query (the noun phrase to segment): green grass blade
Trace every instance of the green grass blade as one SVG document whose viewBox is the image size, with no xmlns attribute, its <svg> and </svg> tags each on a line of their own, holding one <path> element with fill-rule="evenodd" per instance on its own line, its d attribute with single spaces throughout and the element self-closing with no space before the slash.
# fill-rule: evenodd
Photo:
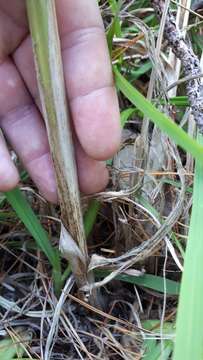
<svg viewBox="0 0 203 360">
<path fill-rule="evenodd" d="M 137 107 L 144 115 L 152 121 L 164 132 L 178 145 L 179 145 L 186 151 L 190 153 L 197 159 L 202 162 L 203 156 L 203 146 L 189 136 L 188 137 L 187 133 L 174 123 L 172 119 L 171 119 L 161 112 L 137 90 L 122 76 L 116 67 L 114 67 L 115 78 L 118 89 L 126 96 L 131 103 Z"/>
<path fill-rule="evenodd" d="M 121 124 L 122 129 L 123 128 L 132 114 L 135 112 L 135 108 L 130 108 L 123 110 L 121 113 L 121 118 L 120 120 Z"/>
<path fill-rule="evenodd" d="M 141 276 L 136 276 L 124 274 L 118 274 L 115 279 L 137 285 L 149 288 L 153 290 L 158 291 L 163 293 L 165 291 L 165 287 L 166 285 L 166 293 L 169 295 L 177 295 L 179 294 L 180 284 L 177 282 L 169 279 L 165 279 L 165 285 L 164 283 L 164 278 L 162 277 L 149 274 L 145 274 Z M 104 277 L 110 274 L 112 272 L 107 270 L 102 270 L 98 269 L 100 270 L 95 270 L 95 273 L 96 277 Z"/>
<path fill-rule="evenodd" d="M 0 359 L 3 360 L 7 360 L 22 359 L 22 358 L 25 354 L 25 349 L 29 344 L 32 339 L 32 334 L 26 331 L 20 332 L 20 330 L 18 335 L 17 337 L 18 330 L 17 328 L 17 333 L 14 333 L 11 338 L 11 336 L 5 338 L 0 341 Z"/>
<path fill-rule="evenodd" d="M 122 70 L 128 74 L 130 75 L 130 81 L 132 81 L 136 80 L 141 76 L 145 74 L 151 70 L 152 69 L 152 65 L 151 61 L 146 61 L 144 64 L 139 66 L 136 70 L 132 69 L 129 70 L 128 68 L 122 67 Z"/>
<path fill-rule="evenodd" d="M 57 251 L 53 248 L 51 244 L 47 233 L 42 226 L 39 221 L 26 199 L 22 193 L 17 187 L 13 190 L 5 193 L 6 198 L 17 214 L 19 218 L 24 224 L 35 240 L 40 249 L 42 250 L 49 260 L 49 261 L 54 268 L 59 268 L 59 257 Z"/>
<path fill-rule="evenodd" d="M 155 360 L 157 356 L 158 351 L 157 350 L 157 345 L 158 345 L 156 340 L 154 339 L 146 339 L 143 344 L 144 350 L 145 348 L 144 359 L 147 360 Z"/>
<path fill-rule="evenodd" d="M 174 355 L 173 360 L 179 360 L 181 359 L 188 360 L 194 359 L 199 360 L 203 359 L 203 309 L 202 305 L 203 287 L 203 280 L 202 276 L 203 272 L 203 226 L 202 222 L 203 216 L 203 162 L 196 161 L 194 185 L 193 204 L 192 213 L 184 265 L 184 271 L 181 284 L 181 288 L 178 311 L 176 337 Z M 203 144 L 203 139 L 202 135 L 198 135 L 199 144 Z"/>
<path fill-rule="evenodd" d="M 153 340 L 145 340 L 144 345 L 147 349 L 147 351 L 144 357 L 145 360 L 166 360 L 170 359 L 170 356 L 173 350 L 173 342 L 169 340 L 163 340 L 163 348 L 162 350 L 162 345 L 160 342 L 158 343 L 152 348 L 151 347 L 153 344 L 151 346 L 150 342 Z"/>
<path fill-rule="evenodd" d="M 3 206 L 5 201 L 5 195 L 2 193 L 0 193 L 0 210 Z"/>
<path fill-rule="evenodd" d="M 147 338 L 144 342 L 145 353 L 143 358 L 147 360 L 164 360 L 171 359 L 171 354 L 173 350 L 174 346 L 174 343 L 172 339 L 162 339 L 163 343 L 159 342 L 161 341 L 156 341 L 153 337 L 151 338 Z M 147 320 L 142 322 L 142 324 L 143 328 L 147 330 L 152 331 L 152 335 L 155 334 L 159 334 L 160 332 L 160 327 L 161 325 L 160 320 Z M 164 322 L 162 330 L 163 334 L 167 336 L 170 335 L 174 335 L 174 324 L 170 322 Z"/>
<path fill-rule="evenodd" d="M 90 203 L 88 208 L 84 216 L 84 224 L 85 234 L 87 238 L 90 234 L 95 223 L 97 215 L 98 215 L 99 210 L 101 206 L 100 202 L 96 201 L 98 200 L 93 199 Z"/>
<path fill-rule="evenodd" d="M 173 97 L 169 99 L 169 103 L 172 105 L 179 106 L 189 106 L 189 102 L 188 97 L 184 96 L 176 96 L 178 97 Z"/>
<path fill-rule="evenodd" d="M 24 353 L 24 350 L 18 345 L 14 343 L 13 342 L 11 339 L 5 339 L 0 341 L 0 359 L 5 360 L 11 360 L 15 358 L 16 358 L 16 353 L 17 353 L 22 357 Z"/>
<path fill-rule="evenodd" d="M 114 16 L 114 21 L 113 19 L 114 25 L 114 32 L 117 37 L 122 37 L 122 31 L 118 14 L 120 10 L 122 2 L 119 0 L 120 1 L 112 0 L 108 0 L 110 6 L 113 14 Z"/>
<path fill-rule="evenodd" d="M 113 39 L 115 32 L 115 28 L 116 20 L 115 17 L 111 24 L 106 34 L 107 42 L 110 55 L 111 58 L 112 53 L 113 43 Z"/>
</svg>

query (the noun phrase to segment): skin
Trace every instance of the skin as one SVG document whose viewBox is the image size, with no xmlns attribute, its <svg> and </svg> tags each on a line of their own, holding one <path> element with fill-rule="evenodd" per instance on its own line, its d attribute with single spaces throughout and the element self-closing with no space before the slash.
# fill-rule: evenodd
<svg viewBox="0 0 203 360">
<path fill-rule="evenodd" d="M 119 113 L 118 102 L 113 82 L 111 67 L 102 20 L 96 0 L 56 0 L 57 15 L 59 28 L 67 96 L 70 106 L 75 136 L 75 150 L 78 169 L 79 184 L 82 192 L 89 193 L 100 191 L 105 187 L 108 181 L 108 174 L 104 161 L 112 156 L 119 147 L 120 139 Z M 54 172 L 50 154 L 46 131 L 40 108 L 40 103 L 35 74 L 33 57 L 24 0 L 0 0 L 0 127 L 6 139 L 19 157 L 43 196 L 51 202 L 57 202 L 57 193 Z M 11 159 L 4 139 L 0 135 L 0 191 L 8 191 L 17 185 L 19 181 L 19 174 Z"/>
</svg>

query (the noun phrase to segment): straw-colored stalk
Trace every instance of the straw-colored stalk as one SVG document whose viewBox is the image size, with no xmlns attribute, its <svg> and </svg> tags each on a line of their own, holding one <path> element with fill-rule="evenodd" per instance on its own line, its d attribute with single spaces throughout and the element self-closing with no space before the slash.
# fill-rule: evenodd
<svg viewBox="0 0 203 360">
<path fill-rule="evenodd" d="M 61 242 L 61 249 L 64 255 L 69 261 L 79 287 L 85 285 L 87 281 L 87 266 L 88 258 L 80 202 L 80 198 L 72 137 L 70 122 L 70 118 L 67 106 L 62 63 L 60 45 L 54 0 L 27 0 L 27 10 L 33 45 L 33 50 L 34 54 L 42 111 L 46 124 L 51 152 L 55 169 L 59 200 L 61 208 L 62 231 Z"/>
</svg>

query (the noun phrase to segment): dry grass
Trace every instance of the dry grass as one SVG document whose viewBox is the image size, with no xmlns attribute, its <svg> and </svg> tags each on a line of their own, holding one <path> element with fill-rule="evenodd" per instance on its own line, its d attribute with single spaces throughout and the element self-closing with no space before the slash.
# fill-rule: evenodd
<svg viewBox="0 0 203 360">
<path fill-rule="evenodd" d="M 24 358 L 49 360 L 82 359 L 142 359 L 145 350 L 149 344 L 155 344 L 162 354 L 169 346 L 168 360 L 173 347 L 174 325 L 177 307 L 177 295 L 167 293 L 168 280 L 180 281 L 190 216 L 193 179 L 193 160 L 189 154 L 185 155 L 160 131 L 134 109 L 129 117 L 123 133 L 123 141 L 121 150 L 109 166 L 111 173 L 111 184 L 105 192 L 95 196 L 102 204 L 96 223 L 88 241 L 89 252 L 92 256 L 90 265 L 91 269 L 97 269 L 97 282 L 93 285 L 101 288 L 101 297 L 102 309 L 98 309 L 81 300 L 78 296 L 73 277 L 69 276 L 59 299 L 54 295 L 50 266 L 5 200 L 1 202 L 0 215 L 1 288 L 0 303 L 0 335 L 2 340 L 8 335 L 15 344 L 21 343 L 24 350 Z M 168 86 L 176 82 L 182 77 L 180 63 L 174 57 L 163 38 L 164 16 L 159 28 L 149 1 L 123 1 L 118 15 L 122 25 L 122 33 L 113 38 L 112 59 L 129 81 L 166 113 L 178 121 L 193 136 L 195 132 L 195 126 L 190 113 L 185 107 L 171 106 L 168 101 L 168 96 L 185 95 L 185 86 L 173 87 L 168 94 Z M 58 209 L 45 203 L 34 193 L 28 189 L 27 194 L 29 200 L 50 235 L 53 244 L 57 244 L 59 236 Z M 175 10 L 180 28 L 192 38 L 195 50 L 199 53 L 198 36 L 198 22 L 202 20 L 190 15 L 185 10 L 189 3 L 182 1 L 185 5 Z M 141 278 L 143 273 L 155 275 L 150 284 L 137 285 L 114 278 L 121 273 Z M 108 1 L 100 1 L 101 10 L 106 29 L 110 26 L 113 16 Z M 119 93 L 121 112 L 133 106 Z M 162 277 L 162 291 L 157 291 L 155 277 Z M 28 178 L 25 185 L 33 189 L 35 188 Z M 112 271 L 104 276 L 101 270 Z M 84 204 L 90 199 L 84 198 Z"/>
</svg>

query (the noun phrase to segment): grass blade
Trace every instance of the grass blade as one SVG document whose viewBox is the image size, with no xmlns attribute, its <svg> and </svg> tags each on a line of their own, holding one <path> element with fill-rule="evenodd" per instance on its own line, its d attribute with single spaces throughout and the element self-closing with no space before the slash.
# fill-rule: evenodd
<svg viewBox="0 0 203 360">
<path fill-rule="evenodd" d="M 84 216 L 84 224 L 85 234 L 87 238 L 90 234 L 94 225 L 99 211 L 101 207 L 101 203 L 98 201 L 94 199 L 93 198 L 90 203 L 88 208 Z"/>
<path fill-rule="evenodd" d="M 121 120 L 121 127 L 123 128 L 132 114 L 135 112 L 135 108 L 129 108 L 121 112 L 121 117 L 120 122 Z"/>
<path fill-rule="evenodd" d="M 59 257 L 57 251 L 53 248 L 51 244 L 47 233 L 42 226 L 39 221 L 37 217 L 30 206 L 20 189 L 16 188 L 13 190 L 5 193 L 6 198 L 17 214 L 19 218 L 23 223 L 35 240 L 40 249 L 42 250 L 49 260 L 50 264 L 55 268 L 58 268 L 59 261 Z"/>
<path fill-rule="evenodd" d="M 199 144 L 196 140 L 194 140 L 183 130 L 179 126 L 174 123 L 172 119 L 171 119 L 161 112 L 153 105 L 137 90 L 122 76 L 116 67 L 114 67 L 115 78 L 118 89 L 127 97 L 130 102 L 134 105 L 148 118 L 158 127 L 170 137 L 176 144 L 181 146 L 184 150 L 190 153 L 197 159 L 200 161 L 203 159 L 203 146 Z"/>
<path fill-rule="evenodd" d="M 164 360 L 171 359 L 171 354 L 173 350 L 174 346 L 173 338 L 172 340 L 171 338 L 170 340 L 171 335 L 173 337 L 175 331 L 174 326 L 174 324 L 170 322 L 165 322 L 162 329 L 163 333 L 166 337 L 162 339 L 162 342 L 158 341 L 151 336 L 151 337 L 145 339 L 144 344 L 145 351 L 144 355 L 144 359 L 149 360 Z M 143 322 L 142 323 L 143 328 L 152 332 L 151 335 L 154 333 L 156 339 L 156 335 L 160 333 L 160 327 L 161 325 L 160 320 L 147 320 Z"/>
<path fill-rule="evenodd" d="M 5 360 L 21 359 L 24 355 L 26 351 L 26 347 L 30 344 L 29 343 L 32 339 L 32 334 L 28 332 L 24 331 L 23 332 L 17 329 L 14 333 L 10 332 L 10 336 L 5 338 L 0 341 L 0 359 Z"/>
<path fill-rule="evenodd" d="M 164 283 L 164 278 L 162 277 L 149 274 L 145 274 L 142 276 L 137 276 L 125 274 L 120 274 L 115 277 L 116 280 L 118 280 L 126 282 L 140 286 L 146 287 L 156 291 L 162 292 L 163 293 L 165 289 L 165 285 L 166 285 L 166 293 L 169 295 L 177 295 L 179 294 L 180 284 L 177 282 L 169 279 L 165 279 L 165 284 Z M 104 270 L 96 270 L 94 274 L 98 277 L 104 277 L 108 276 L 111 272 L 112 271 Z"/>
<path fill-rule="evenodd" d="M 144 344 L 147 349 L 147 351 L 144 357 L 145 360 L 166 360 L 170 359 L 170 356 L 172 352 L 173 348 L 173 342 L 169 340 L 163 340 L 163 350 L 161 343 L 156 343 L 156 345 L 152 348 L 150 347 L 152 340 L 145 340 Z M 153 347 L 153 342 L 152 345 Z"/>
<path fill-rule="evenodd" d="M 184 264 L 184 271 L 181 284 L 181 288 L 178 312 L 177 321 L 177 326 L 175 347 L 173 360 L 178 360 L 182 359 L 187 360 L 196 359 L 198 360 L 203 359 L 203 330 L 202 326 L 203 322 L 203 310 L 202 305 L 203 283 L 202 276 L 203 268 L 202 264 L 203 254 L 203 229 L 202 225 L 203 207 L 203 162 L 197 161 L 196 163 L 194 184 L 193 203 L 192 213 L 188 239 Z M 198 141 L 203 145 L 203 136 L 199 134 Z"/>
<path fill-rule="evenodd" d="M 122 32 L 120 22 L 118 15 L 119 12 L 121 7 L 122 2 L 119 0 L 120 1 L 112 0 L 108 0 L 110 6 L 113 14 L 114 16 L 114 21 L 113 19 L 114 27 L 114 32 L 117 37 L 122 37 Z M 113 41 L 113 36 L 112 39 Z"/>
</svg>

